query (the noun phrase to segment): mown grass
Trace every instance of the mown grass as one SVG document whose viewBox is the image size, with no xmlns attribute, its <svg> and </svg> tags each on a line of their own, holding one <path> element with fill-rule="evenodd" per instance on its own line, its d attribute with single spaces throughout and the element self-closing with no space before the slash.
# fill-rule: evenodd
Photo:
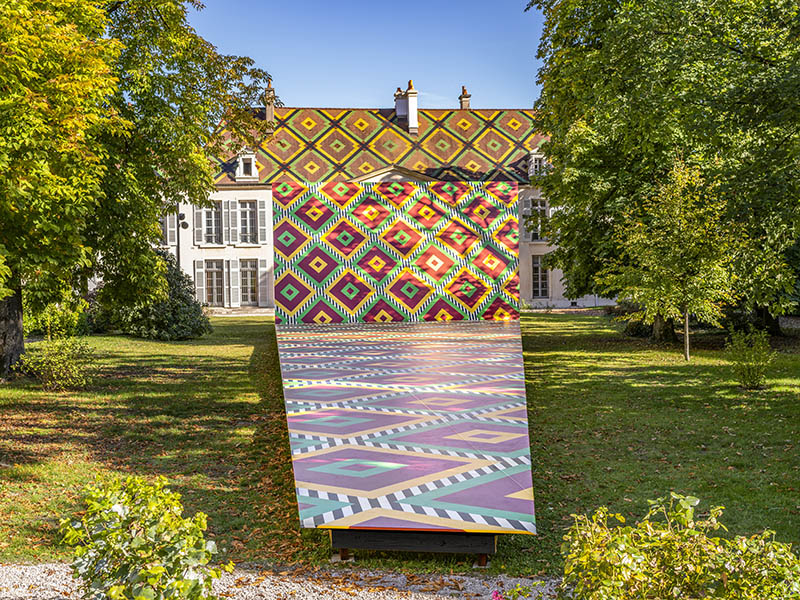
<svg viewBox="0 0 800 600">
<path fill-rule="evenodd" d="M 211 533 L 234 561 L 326 563 L 330 549 L 326 534 L 298 528 L 274 332 L 271 320 L 255 318 L 216 318 L 214 334 L 195 342 L 154 342 L 113 335 L 90 338 L 98 359 L 99 376 L 88 391 L 56 394 L 41 391 L 35 383 L 21 379 L 0 386 L 0 562 L 35 562 L 70 558 L 57 536 L 57 520 L 80 509 L 80 489 L 96 476 L 118 474 L 165 475 L 182 495 L 188 512 L 208 512 Z M 523 333 L 539 536 L 503 536 L 489 572 L 556 574 L 560 568 L 559 545 L 571 513 L 588 512 L 602 504 L 633 518 L 646 511 L 646 501 L 674 490 L 699 496 L 705 507 L 720 503 L 727 508 L 723 521 L 733 534 L 750 534 L 770 527 L 780 540 L 800 543 L 800 347 L 783 341 L 766 390 L 748 393 L 738 389 L 722 350 L 721 335 L 698 335 L 694 360 L 686 365 L 677 347 L 659 347 L 621 336 L 606 317 L 577 314 L 537 314 L 523 317 Z M 472 557 L 390 553 L 359 553 L 359 564 L 425 572 L 469 571 Z"/>
</svg>

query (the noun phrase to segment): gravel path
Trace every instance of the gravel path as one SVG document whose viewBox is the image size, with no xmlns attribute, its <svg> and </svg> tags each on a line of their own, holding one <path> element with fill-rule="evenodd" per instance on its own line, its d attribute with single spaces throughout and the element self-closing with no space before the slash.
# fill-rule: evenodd
<svg viewBox="0 0 800 600">
<path fill-rule="evenodd" d="M 312 599 L 341 600 L 353 598 L 368 600 L 429 600 L 434 598 L 453 597 L 471 600 L 488 599 L 494 589 L 511 589 L 518 584 L 529 585 L 531 580 L 501 576 L 492 578 L 476 576 L 417 576 L 357 569 L 349 570 L 290 569 L 277 571 L 270 568 L 242 566 L 215 582 L 215 591 L 223 597 L 235 600 L 299 600 Z M 0 600 L 57 600 L 78 598 L 75 584 L 68 565 L 58 563 L 33 565 L 0 565 Z M 553 598 L 557 580 L 547 580 L 541 590 L 540 600 Z"/>
</svg>

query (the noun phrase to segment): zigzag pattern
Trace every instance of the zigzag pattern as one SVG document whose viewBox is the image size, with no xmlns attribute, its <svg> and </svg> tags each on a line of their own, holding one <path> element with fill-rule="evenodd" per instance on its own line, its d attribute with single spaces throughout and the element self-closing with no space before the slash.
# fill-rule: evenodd
<svg viewBox="0 0 800 600">
<path fill-rule="evenodd" d="M 501 320 L 519 318 L 517 185 L 509 182 L 474 183 L 442 182 L 427 184 L 396 182 L 363 184 L 339 182 L 313 184 L 282 182 L 273 187 L 274 218 L 276 323 L 311 323 L 425 321 L 490 319 Z"/>
<path fill-rule="evenodd" d="M 299 511 L 303 527 L 347 528 L 516 533 L 535 533 L 534 509 L 519 321 L 480 321 L 409 323 L 345 323 L 320 326 L 281 324 L 277 329 Z"/>
</svg>

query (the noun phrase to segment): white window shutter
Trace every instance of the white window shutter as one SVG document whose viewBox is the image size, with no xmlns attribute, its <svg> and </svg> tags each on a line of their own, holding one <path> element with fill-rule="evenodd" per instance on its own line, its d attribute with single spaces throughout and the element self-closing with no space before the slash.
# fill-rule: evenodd
<svg viewBox="0 0 800 600">
<path fill-rule="evenodd" d="M 230 201 L 223 201 L 221 208 L 223 212 L 222 227 L 222 244 L 228 244 L 230 240 L 229 232 L 230 228 Z"/>
<path fill-rule="evenodd" d="M 239 263 L 239 259 L 230 259 L 230 300 L 231 298 L 230 307 L 237 307 L 241 306 L 240 293 L 240 284 Z"/>
<path fill-rule="evenodd" d="M 230 275 L 230 260 L 225 260 L 223 267 L 223 284 L 224 296 L 223 305 L 227 307 L 231 307 L 231 298 Z"/>
<path fill-rule="evenodd" d="M 171 246 L 176 244 L 177 214 L 170 213 L 167 218 L 168 244 Z"/>
<path fill-rule="evenodd" d="M 238 244 L 239 240 L 239 221 L 238 200 L 234 200 L 230 202 L 230 210 L 231 214 L 230 223 L 230 233 L 229 237 L 232 244 Z"/>
<path fill-rule="evenodd" d="M 194 267 L 195 294 L 197 301 L 204 305 L 205 302 L 205 287 L 204 264 L 202 260 L 194 260 Z"/>
<path fill-rule="evenodd" d="M 258 221 L 259 233 L 258 238 L 260 243 L 263 244 L 267 243 L 267 215 L 266 200 L 258 200 Z"/>
<path fill-rule="evenodd" d="M 196 245 L 202 244 L 204 239 L 204 211 L 198 207 L 194 207 L 194 241 Z"/>
<path fill-rule="evenodd" d="M 270 273 L 268 269 L 268 261 L 265 259 L 259 259 L 258 268 L 258 306 L 263 307 L 270 306 L 272 293 L 270 277 Z"/>
</svg>

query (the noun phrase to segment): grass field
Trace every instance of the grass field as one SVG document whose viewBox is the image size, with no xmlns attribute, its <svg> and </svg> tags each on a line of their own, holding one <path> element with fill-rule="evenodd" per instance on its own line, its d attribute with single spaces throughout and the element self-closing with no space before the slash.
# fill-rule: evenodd
<svg viewBox="0 0 800 600">
<path fill-rule="evenodd" d="M 235 560 L 326 563 L 330 550 L 324 533 L 298 529 L 274 331 L 270 320 L 255 318 L 217 318 L 214 333 L 198 341 L 174 343 L 154 342 L 113 335 L 90 338 L 98 359 L 98 376 L 89 391 L 57 394 L 44 392 L 26 379 L 0 385 L 0 562 L 32 562 L 69 559 L 69 551 L 58 543 L 58 520 L 80 509 L 80 488 L 99 474 L 165 475 L 182 495 L 188 512 L 202 510 L 210 516 L 210 532 Z M 515 574 L 556 573 L 560 567 L 559 544 L 573 512 L 587 512 L 602 504 L 633 518 L 645 512 L 648 500 L 675 490 L 727 508 L 723 520 L 733 534 L 750 534 L 768 527 L 777 531 L 778 540 L 800 543 L 800 347 L 781 340 L 766 390 L 746 394 L 736 387 L 718 335 L 698 335 L 693 361 L 686 365 L 677 347 L 655 347 L 644 341 L 621 337 L 606 317 L 577 314 L 537 314 L 524 317 L 523 328 L 539 537 L 504 536 L 490 571 Z M 359 564 L 422 571 L 456 572 L 470 569 L 471 557 L 359 553 Z"/>
</svg>

